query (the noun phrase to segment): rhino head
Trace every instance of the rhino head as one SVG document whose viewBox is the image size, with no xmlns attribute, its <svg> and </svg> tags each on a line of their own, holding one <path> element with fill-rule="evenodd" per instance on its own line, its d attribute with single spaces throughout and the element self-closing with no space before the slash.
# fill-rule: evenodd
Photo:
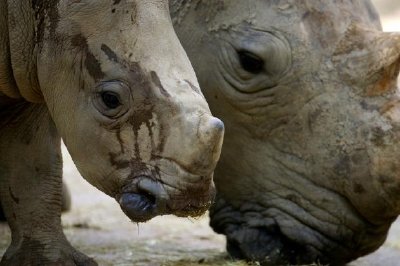
<svg viewBox="0 0 400 266">
<path fill-rule="evenodd" d="M 15 82 L 4 86 L 3 93 L 14 98 L 23 98 L 30 102 L 46 104 L 58 130 L 82 176 L 99 189 L 116 199 L 125 213 L 134 221 L 141 222 L 162 214 L 175 214 L 181 216 L 202 214 L 209 206 L 215 194 L 212 174 L 219 156 L 224 128 L 221 121 L 213 117 L 199 87 L 192 67 L 174 32 L 168 10 L 168 1 L 145 1 L 123 0 L 108 1 L 78 0 L 52 1 L 8 1 L 9 54 Z"/>
<path fill-rule="evenodd" d="M 227 235 L 227 250 L 233 257 L 260 261 L 275 265 L 319 262 L 325 264 L 342 264 L 376 250 L 385 240 L 389 227 L 400 212 L 400 126 L 399 91 L 396 85 L 400 64 L 400 34 L 382 33 L 378 15 L 369 1 L 285 1 L 180 1 L 171 2 L 171 11 L 178 35 L 191 60 L 212 111 L 224 121 L 226 129 L 223 151 L 215 173 L 217 200 L 211 211 L 211 225 L 217 232 Z"/>
</svg>

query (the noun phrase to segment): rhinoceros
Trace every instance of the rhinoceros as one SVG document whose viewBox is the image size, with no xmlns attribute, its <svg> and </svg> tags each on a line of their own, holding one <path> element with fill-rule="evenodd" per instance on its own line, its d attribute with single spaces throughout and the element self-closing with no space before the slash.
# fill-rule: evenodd
<svg viewBox="0 0 400 266">
<path fill-rule="evenodd" d="M 217 190 L 216 203 L 211 210 L 211 225 L 216 232 L 226 235 L 228 252 L 235 258 L 255 260 L 274 265 L 320 262 L 324 264 L 342 264 L 376 250 L 385 240 L 388 230 L 400 211 L 400 106 L 396 81 L 400 64 L 400 34 L 382 33 L 379 16 L 370 1 L 362 0 L 349 1 L 289 0 L 268 1 L 264 0 L 235 1 L 221 0 L 205 1 L 197 0 L 172 0 L 169 5 L 175 29 L 192 63 L 205 96 L 213 113 L 224 121 L 226 131 L 221 158 L 214 175 Z"/>
<path fill-rule="evenodd" d="M 60 221 L 62 178 L 62 159 L 60 148 L 62 138 L 82 176 L 93 185 L 119 202 L 122 209 L 133 222 L 143 222 L 157 215 L 172 214 L 179 216 L 196 216 L 204 212 L 210 205 L 215 193 L 212 176 L 221 149 L 224 127 L 220 120 L 212 116 L 189 61 L 173 30 L 167 0 L 43 0 L 39 1 L 17 0 L 0 0 L 0 182 L 1 202 L 12 232 L 12 242 L 1 260 L 1 265 L 93 265 L 94 261 L 71 246 L 63 234 Z"/>
</svg>

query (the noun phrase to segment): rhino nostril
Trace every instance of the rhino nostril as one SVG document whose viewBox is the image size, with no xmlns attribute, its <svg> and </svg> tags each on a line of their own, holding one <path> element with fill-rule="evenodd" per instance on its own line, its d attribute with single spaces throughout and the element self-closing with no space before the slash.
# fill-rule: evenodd
<svg viewBox="0 0 400 266">
<path fill-rule="evenodd" d="M 155 206 L 159 214 L 166 213 L 168 196 L 165 190 L 162 185 L 158 182 L 148 178 L 146 178 L 141 180 L 138 184 L 138 189 L 139 193 L 140 193 L 148 198 Z"/>
<path fill-rule="evenodd" d="M 143 199 L 147 199 L 145 200 L 150 204 L 155 205 L 156 203 L 156 196 L 147 191 L 139 189 L 138 194 L 142 196 Z"/>
</svg>

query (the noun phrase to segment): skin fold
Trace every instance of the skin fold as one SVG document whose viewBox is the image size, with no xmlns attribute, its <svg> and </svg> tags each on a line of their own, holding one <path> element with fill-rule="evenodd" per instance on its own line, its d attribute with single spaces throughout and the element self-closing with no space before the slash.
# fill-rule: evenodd
<svg viewBox="0 0 400 266">
<path fill-rule="evenodd" d="M 205 96 L 213 113 L 224 121 L 226 129 L 223 150 L 215 174 L 217 199 L 211 210 L 211 225 L 216 232 L 226 235 L 228 252 L 235 258 L 261 261 L 265 265 L 304 264 L 316 262 L 333 265 L 341 265 L 374 251 L 384 242 L 389 228 L 400 212 L 400 156 L 399 91 L 396 84 L 400 63 L 400 34 L 382 32 L 378 15 L 370 1 L 264 0 L 232 1 L 172 0 L 169 5 L 175 29 L 193 65 Z"/>
<path fill-rule="evenodd" d="M 65 238 L 61 228 L 62 158 L 60 147 L 62 138 L 82 176 L 93 185 L 118 201 L 122 209 L 133 222 L 144 222 L 157 215 L 172 214 L 180 216 L 197 216 L 205 212 L 213 200 L 215 193 L 212 175 L 220 154 L 224 129 L 223 123 L 212 115 L 201 91 L 190 63 L 173 30 L 167 0 L 95 0 L 54 0 L 50 1 L 0 0 L 0 201 L 12 232 L 12 242 L 1 260 L 0 265 L 96 265 L 92 259 L 74 249 Z"/>
</svg>

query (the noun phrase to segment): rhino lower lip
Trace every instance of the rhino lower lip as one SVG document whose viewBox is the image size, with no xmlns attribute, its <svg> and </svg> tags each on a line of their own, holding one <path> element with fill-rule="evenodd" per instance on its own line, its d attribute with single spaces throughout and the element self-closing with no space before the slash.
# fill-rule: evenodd
<svg viewBox="0 0 400 266">
<path fill-rule="evenodd" d="M 161 184 L 150 177 L 146 176 L 136 177 L 136 182 L 132 182 L 132 183 L 125 186 L 124 187 L 118 201 L 121 207 L 124 212 L 132 221 L 139 222 L 143 222 L 148 220 L 158 215 L 165 214 L 167 209 L 166 204 L 168 196 L 165 190 Z"/>
<path fill-rule="evenodd" d="M 122 210 L 132 221 L 139 222 L 144 222 L 152 218 L 157 215 L 157 208 L 154 197 L 149 197 L 146 195 L 137 194 L 133 193 L 123 193 L 120 198 L 119 202 Z"/>
</svg>

